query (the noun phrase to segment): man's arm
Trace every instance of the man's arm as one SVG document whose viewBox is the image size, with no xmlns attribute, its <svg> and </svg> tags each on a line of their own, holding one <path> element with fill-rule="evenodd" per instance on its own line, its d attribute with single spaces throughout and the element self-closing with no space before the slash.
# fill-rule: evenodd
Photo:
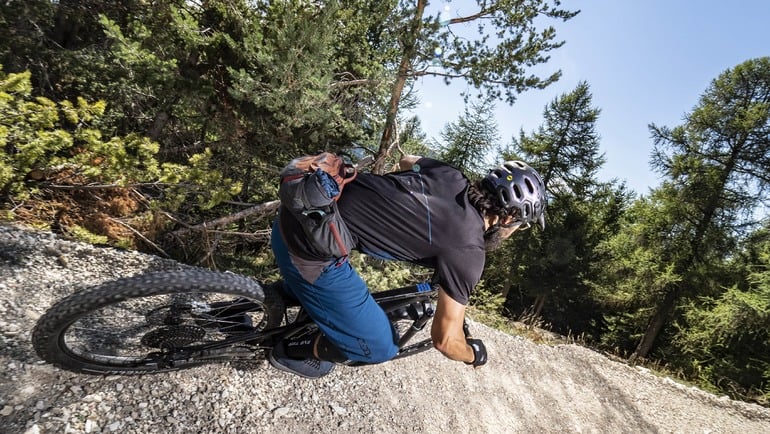
<svg viewBox="0 0 770 434">
<path fill-rule="evenodd" d="M 436 312 L 433 320 L 431 332 L 434 347 L 447 357 L 453 360 L 462 361 L 468 363 L 473 362 L 475 358 L 473 349 L 466 343 L 466 339 L 463 330 L 463 326 L 465 314 L 465 306 L 452 299 L 443 289 L 439 289 L 438 299 Z"/>
</svg>

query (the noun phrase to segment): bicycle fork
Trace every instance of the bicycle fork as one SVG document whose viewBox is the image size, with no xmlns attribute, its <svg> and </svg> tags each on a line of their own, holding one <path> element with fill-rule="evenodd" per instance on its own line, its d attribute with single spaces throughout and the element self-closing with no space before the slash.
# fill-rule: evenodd
<svg viewBox="0 0 770 434">
<path fill-rule="evenodd" d="M 399 348 L 401 348 L 417 333 L 423 330 L 425 326 L 435 314 L 435 309 L 433 304 L 428 301 L 424 301 L 411 304 L 407 308 L 407 312 L 410 317 L 414 319 L 413 323 L 409 328 L 401 337 L 398 344 Z"/>
</svg>

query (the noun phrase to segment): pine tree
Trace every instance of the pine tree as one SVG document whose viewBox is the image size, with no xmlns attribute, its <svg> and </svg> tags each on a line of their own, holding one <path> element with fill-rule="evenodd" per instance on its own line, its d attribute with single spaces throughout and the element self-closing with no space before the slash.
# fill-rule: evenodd
<svg viewBox="0 0 770 434">
<path fill-rule="evenodd" d="M 530 135 L 520 134 L 519 140 L 514 140 L 504 158 L 509 159 L 521 159 L 533 165 L 543 177 L 549 193 L 546 224 L 546 231 L 515 234 L 512 241 L 512 254 L 505 258 L 496 258 L 495 262 L 502 261 L 508 271 L 503 284 L 503 292 L 511 309 L 517 313 L 525 312 L 545 319 L 561 331 L 586 332 L 596 333 L 597 310 L 588 285 L 596 268 L 591 265 L 597 256 L 595 246 L 609 234 L 608 226 L 617 226 L 617 220 L 629 196 L 622 186 L 617 188 L 611 183 L 600 183 L 595 175 L 605 160 L 599 151 L 599 138 L 595 128 L 600 111 L 592 105 L 592 97 L 587 83 L 579 83 L 574 90 L 560 96 L 545 107 L 543 125 Z"/>
<path fill-rule="evenodd" d="M 500 137 L 497 124 L 491 114 L 494 110 L 494 104 L 490 101 L 473 102 L 456 121 L 445 126 L 440 135 L 445 143 L 439 144 L 440 152 L 440 159 L 454 166 L 471 178 L 478 178 L 484 175 L 489 166 L 486 162 L 486 156 L 491 150 L 499 147 Z"/>
<path fill-rule="evenodd" d="M 672 217 L 669 225 L 663 233 L 667 238 L 659 240 L 665 251 L 660 261 L 671 264 L 672 272 L 681 277 L 665 286 L 658 301 L 652 306 L 653 312 L 645 331 L 634 353 L 634 357 L 645 357 L 652 349 L 656 339 L 670 319 L 675 308 L 694 296 L 704 294 L 704 273 L 717 268 L 715 264 L 730 256 L 736 247 L 736 237 L 755 224 L 751 218 L 756 207 L 762 204 L 770 181 L 770 96 L 770 58 L 766 57 L 747 61 L 723 73 L 711 83 L 695 108 L 686 118 L 684 124 L 673 129 L 652 125 L 651 129 L 656 144 L 653 163 L 667 179 L 661 189 L 663 212 Z"/>
<path fill-rule="evenodd" d="M 731 262 L 732 268 L 746 273 L 745 283 L 740 282 L 728 287 L 720 295 L 706 298 L 698 303 L 690 303 L 684 307 L 688 328 L 677 334 L 675 342 L 689 358 L 675 362 L 689 375 L 707 383 L 710 387 L 730 394 L 735 398 L 743 399 L 747 398 L 767 401 L 770 397 L 770 230 L 767 226 L 750 236 L 741 255 Z"/>
</svg>

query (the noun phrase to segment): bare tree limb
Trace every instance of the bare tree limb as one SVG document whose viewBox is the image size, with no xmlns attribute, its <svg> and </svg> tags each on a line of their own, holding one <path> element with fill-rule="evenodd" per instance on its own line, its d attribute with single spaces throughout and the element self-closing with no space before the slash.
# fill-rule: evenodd
<svg viewBox="0 0 770 434">
<path fill-rule="evenodd" d="M 173 232 L 172 235 L 179 236 L 194 231 L 204 231 L 210 228 L 217 228 L 254 215 L 265 214 L 276 211 L 280 205 L 280 200 L 269 201 L 243 210 L 236 213 L 225 216 L 206 222 L 184 228 Z"/>
<path fill-rule="evenodd" d="M 141 239 L 146 243 L 151 246 L 155 249 L 165 257 L 170 259 L 170 257 L 164 250 L 141 234 L 141 233 L 129 225 L 117 219 L 110 217 L 108 217 L 109 220 L 119 224 L 130 230 L 134 234 Z"/>
<path fill-rule="evenodd" d="M 214 252 L 217 248 L 219 243 L 223 236 L 222 232 L 218 232 L 214 234 L 214 238 L 213 243 L 208 237 L 208 232 L 206 232 L 205 240 L 204 241 L 207 246 L 208 247 L 204 256 L 198 262 L 199 264 L 208 263 L 211 269 L 218 269 L 214 256 Z"/>
<path fill-rule="evenodd" d="M 380 83 L 380 82 L 376 80 L 366 79 L 356 79 L 352 80 L 340 81 L 329 84 L 331 88 L 346 87 L 351 87 L 367 85 L 376 85 Z"/>
<path fill-rule="evenodd" d="M 156 182 L 152 182 L 150 183 L 136 183 L 127 185 L 113 184 L 96 184 L 74 185 L 66 185 L 47 183 L 40 183 L 45 188 L 60 190 L 102 190 L 123 189 L 140 187 L 145 186 L 158 186 L 164 184 Z"/>
</svg>

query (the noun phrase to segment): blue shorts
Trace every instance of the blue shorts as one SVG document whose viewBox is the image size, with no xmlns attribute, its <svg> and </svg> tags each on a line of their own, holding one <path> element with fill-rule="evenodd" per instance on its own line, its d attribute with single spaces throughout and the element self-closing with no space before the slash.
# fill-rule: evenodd
<svg viewBox="0 0 770 434">
<path fill-rule="evenodd" d="M 348 261 L 331 261 L 325 265 L 317 279 L 311 283 L 304 279 L 289 255 L 288 249 L 282 237 L 276 221 L 273 225 L 271 241 L 272 249 L 284 281 L 286 290 L 299 301 L 329 340 L 337 346 L 350 360 L 368 363 L 378 363 L 392 359 L 398 352 L 397 337 L 386 315 L 372 297 L 365 282 L 361 278 Z"/>
</svg>

